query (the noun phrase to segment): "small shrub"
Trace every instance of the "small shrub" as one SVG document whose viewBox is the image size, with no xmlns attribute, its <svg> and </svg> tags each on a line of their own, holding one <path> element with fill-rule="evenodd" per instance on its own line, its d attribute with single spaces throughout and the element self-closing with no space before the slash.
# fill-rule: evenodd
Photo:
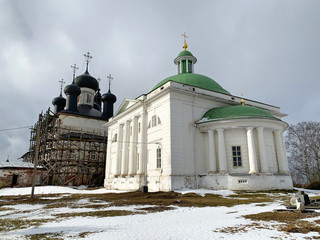
<svg viewBox="0 0 320 240">
<path fill-rule="evenodd" d="M 0 181 L 0 189 L 2 189 L 5 185 L 6 184 L 2 181 Z"/>
<path fill-rule="evenodd" d="M 320 181 L 317 181 L 313 182 L 306 186 L 307 189 L 320 190 Z"/>
</svg>

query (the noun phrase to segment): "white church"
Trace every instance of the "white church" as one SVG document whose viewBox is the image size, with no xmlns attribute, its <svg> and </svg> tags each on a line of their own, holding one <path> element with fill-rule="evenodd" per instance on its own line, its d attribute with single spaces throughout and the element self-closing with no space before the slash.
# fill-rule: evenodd
<svg viewBox="0 0 320 240">
<path fill-rule="evenodd" d="M 147 93 L 141 95 L 135 99 L 125 99 L 115 113 L 105 125 L 108 129 L 108 140 L 104 186 L 109 189 L 130 190 L 170 191 L 185 188 L 196 188 L 242 190 L 293 189 L 292 180 L 288 170 L 288 162 L 286 157 L 283 133 L 288 125 L 280 119 L 287 114 L 280 113 L 280 108 L 255 101 L 234 96 L 209 77 L 194 73 L 194 66 L 197 60 L 188 49 L 185 41 L 183 45 L 184 50 L 173 60 L 177 67 L 177 74 L 162 80 Z"/>
</svg>

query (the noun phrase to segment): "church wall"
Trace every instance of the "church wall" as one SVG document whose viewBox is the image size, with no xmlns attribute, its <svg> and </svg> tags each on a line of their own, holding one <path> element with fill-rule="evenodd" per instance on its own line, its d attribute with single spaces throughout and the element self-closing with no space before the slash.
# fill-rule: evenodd
<svg viewBox="0 0 320 240">
<path fill-rule="evenodd" d="M 273 131 L 269 129 L 267 129 L 264 131 L 266 150 L 267 158 L 268 160 L 269 172 L 273 173 L 277 173 L 278 171 L 278 165 L 277 161 L 276 154 L 275 144 Z"/>
<path fill-rule="evenodd" d="M 196 134 L 196 138 L 195 143 L 196 144 L 195 151 L 196 158 L 195 163 L 195 172 L 199 174 L 202 174 L 206 172 L 206 169 L 208 169 L 208 160 L 207 162 L 208 156 L 208 134 L 204 133 L 202 133 L 197 129 L 195 129 Z"/>
<path fill-rule="evenodd" d="M 105 120 L 91 119 L 83 117 L 82 117 L 78 115 L 75 116 L 71 115 L 60 114 L 59 117 L 59 119 L 61 123 L 61 127 L 72 127 L 79 130 L 79 129 L 83 129 L 86 131 L 91 132 L 89 131 L 96 132 L 102 132 L 106 131 L 106 128 L 102 126 L 107 122 Z"/>
<path fill-rule="evenodd" d="M 227 162 L 228 170 L 231 173 L 248 173 L 249 171 L 249 162 L 248 147 L 247 142 L 246 131 L 243 127 L 243 129 L 227 129 L 224 131 L 226 151 Z M 233 165 L 232 150 L 232 146 L 241 146 L 242 167 L 234 167 Z"/>
<path fill-rule="evenodd" d="M 151 103 L 148 107 L 148 128 L 147 132 L 148 144 L 148 155 L 147 153 L 148 164 L 147 168 L 150 176 L 155 175 L 159 176 L 161 171 L 165 175 L 171 175 L 170 152 L 170 109 L 169 96 L 165 95 Z M 157 168 L 157 149 L 161 147 L 161 168 Z M 156 126 L 152 126 L 155 117 L 157 122 L 159 120 L 162 122 L 157 124 Z"/>
<path fill-rule="evenodd" d="M 258 133 L 255 127 L 253 131 L 254 139 L 254 143 L 256 152 L 257 166 L 258 171 L 261 172 L 261 167 L 260 152 L 258 138 Z"/>
<path fill-rule="evenodd" d="M 195 126 L 195 122 L 201 118 L 205 112 L 214 107 L 220 107 L 222 104 L 195 94 L 188 94 L 188 95 L 177 92 L 171 92 L 171 116 L 172 138 L 171 137 L 172 145 L 172 163 L 173 175 L 179 175 L 183 174 L 188 175 L 193 175 L 200 172 L 205 171 L 207 157 L 206 153 L 207 151 L 205 146 L 207 145 L 206 135 L 200 132 Z"/>
</svg>

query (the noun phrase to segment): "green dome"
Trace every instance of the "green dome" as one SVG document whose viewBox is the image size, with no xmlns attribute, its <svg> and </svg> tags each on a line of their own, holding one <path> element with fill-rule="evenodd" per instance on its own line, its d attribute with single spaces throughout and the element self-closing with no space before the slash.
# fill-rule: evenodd
<svg viewBox="0 0 320 240">
<path fill-rule="evenodd" d="M 219 120 L 236 119 L 251 118 L 261 118 L 278 119 L 276 118 L 270 113 L 264 110 L 255 107 L 249 106 L 244 106 L 239 105 L 235 106 L 230 106 L 224 107 L 214 108 L 206 112 L 198 123 L 200 123 Z"/>
<path fill-rule="evenodd" d="M 180 52 L 178 56 L 176 57 L 187 56 L 193 56 L 192 53 L 186 50 L 185 50 L 181 52 Z"/>
<path fill-rule="evenodd" d="M 206 76 L 200 74 L 190 73 L 180 73 L 182 74 L 175 75 L 167 78 L 158 83 L 152 90 L 154 90 L 169 81 L 173 81 L 179 83 L 204 89 L 221 93 L 229 95 L 231 95 L 231 94 L 220 86 L 217 82 L 210 78 Z"/>
</svg>

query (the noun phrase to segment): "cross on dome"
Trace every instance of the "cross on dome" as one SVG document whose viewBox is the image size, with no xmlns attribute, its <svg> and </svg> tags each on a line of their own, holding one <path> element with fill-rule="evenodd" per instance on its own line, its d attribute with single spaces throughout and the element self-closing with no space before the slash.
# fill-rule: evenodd
<svg viewBox="0 0 320 240">
<path fill-rule="evenodd" d="M 240 102 L 243 107 L 245 105 L 245 101 L 243 97 L 243 94 L 241 94 L 242 98 Z"/>
<path fill-rule="evenodd" d="M 186 42 L 186 38 L 188 38 L 188 37 L 185 32 L 182 34 L 181 34 L 184 38 L 184 42 L 182 46 L 184 48 L 185 52 L 188 46 Z"/>
<path fill-rule="evenodd" d="M 65 83 L 63 78 L 59 81 L 60 85 L 60 96 L 62 96 L 62 90 L 63 86 Z"/>
<path fill-rule="evenodd" d="M 74 81 L 75 77 L 76 70 L 80 69 L 75 65 L 77 64 L 75 64 L 72 66 L 70 67 L 73 68 L 73 79 Z"/>
<path fill-rule="evenodd" d="M 84 56 L 86 60 L 86 71 L 88 71 L 88 65 L 90 61 L 92 58 L 92 57 L 88 51 L 85 55 L 84 53 Z"/>
<path fill-rule="evenodd" d="M 110 90 L 111 80 L 113 80 L 113 78 L 110 73 L 107 77 L 109 80 L 109 92 Z"/>
</svg>

